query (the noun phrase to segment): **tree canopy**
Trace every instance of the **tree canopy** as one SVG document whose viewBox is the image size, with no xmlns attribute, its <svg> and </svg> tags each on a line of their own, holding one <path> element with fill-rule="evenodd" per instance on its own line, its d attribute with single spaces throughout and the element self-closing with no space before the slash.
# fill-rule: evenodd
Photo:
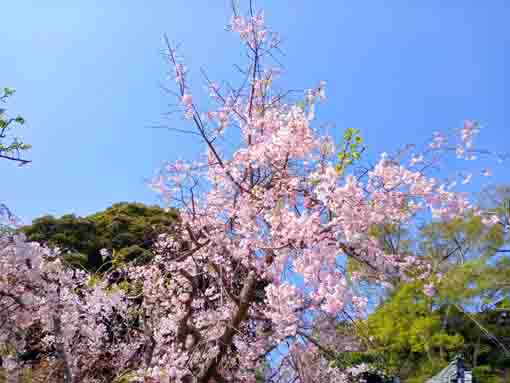
<svg viewBox="0 0 510 383">
<path fill-rule="evenodd" d="M 101 268 L 105 271 L 112 266 L 116 266 L 120 263 L 150 258 L 150 251 L 159 234 L 172 232 L 179 221 L 178 213 L 174 210 L 166 210 L 157 206 L 149 206 L 144 204 L 121 202 L 113 205 L 103 211 L 84 217 L 79 217 L 72 214 L 60 217 L 46 216 L 35 219 L 31 225 L 22 227 L 18 230 L 25 234 L 28 240 L 37 242 L 41 244 L 60 249 L 67 261 L 91 271 L 95 271 Z M 101 255 L 103 249 L 107 250 L 106 254 Z"/>
<path fill-rule="evenodd" d="M 367 362 L 390 375 L 399 376 L 402 382 L 419 383 L 431 377 L 450 362 L 456 354 L 462 354 L 476 381 L 500 383 L 508 381 L 510 374 L 510 286 L 510 261 L 507 250 L 510 243 L 508 226 L 510 193 L 507 187 L 499 186 L 486 189 L 480 194 L 481 206 L 496 218 L 488 226 L 481 215 L 472 215 L 443 222 L 430 223 L 422 227 L 414 238 L 396 226 L 374 229 L 381 241 L 391 248 L 399 247 L 416 252 L 430 263 L 437 272 L 433 274 L 433 287 L 428 292 L 426 288 L 431 279 L 392 280 L 393 286 L 387 290 L 382 302 L 366 320 L 358 320 L 347 325 L 351 332 L 357 333 L 360 345 L 358 352 L 341 352 L 338 346 L 331 349 L 338 354 L 332 359 L 339 363 L 358 363 Z M 353 263 L 350 270 L 355 272 L 363 268 L 363 264 Z M 340 326 L 337 332 L 341 331 L 346 326 Z"/>
</svg>

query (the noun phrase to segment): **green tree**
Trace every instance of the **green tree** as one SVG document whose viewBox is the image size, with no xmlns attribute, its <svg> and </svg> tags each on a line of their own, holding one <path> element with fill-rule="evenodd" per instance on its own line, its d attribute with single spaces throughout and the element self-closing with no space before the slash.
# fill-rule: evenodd
<svg viewBox="0 0 510 383">
<path fill-rule="evenodd" d="M 178 221 L 178 213 L 174 210 L 167 211 L 158 206 L 149 206 L 139 203 L 116 203 L 107 209 L 87 217 L 95 224 L 102 242 L 102 247 L 110 251 L 114 257 L 113 261 L 120 262 L 130 261 L 141 256 L 150 256 L 149 250 L 152 246 L 158 234 L 173 232 Z"/>
<path fill-rule="evenodd" d="M 448 363 L 449 359 L 461 350 L 464 340 L 459 334 L 450 333 L 443 326 L 440 307 L 434 299 L 426 296 L 423 292 L 423 284 L 419 282 L 413 282 L 400 285 L 380 307 L 370 316 L 366 322 L 368 334 L 374 345 L 371 351 L 380 355 L 384 361 L 388 372 L 401 377 L 406 382 L 421 382 Z"/>
<path fill-rule="evenodd" d="M 399 376 L 402 382 L 420 383 L 431 377 L 450 362 L 456 354 L 462 353 L 479 382 L 500 383 L 510 381 L 510 262 L 509 251 L 510 187 L 494 187 L 483 191 L 481 197 L 482 215 L 474 214 L 445 223 L 433 223 L 424 227 L 417 233 L 408 233 L 397 225 L 372 228 L 372 234 L 393 254 L 418 254 L 444 276 L 439 280 L 393 279 L 391 288 L 376 291 L 383 292 L 382 301 L 366 320 L 358 320 L 351 323 L 349 331 L 358 333 L 360 343 L 359 352 L 340 352 L 332 358 L 336 364 L 345 366 L 364 362 L 372 364 L 390 375 Z M 347 266 L 352 271 L 366 272 L 367 277 L 363 279 L 361 288 L 374 288 L 375 283 L 370 279 L 370 270 L 365 270 L 363 263 L 350 260 Z M 426 285 L 433 282 L 435 292 L 430 296 L 424 293 Z"/>
<path fill-rule="evenodd" d="M 26 151 L 32 147 L 25 143 L 17 136 L 12 136 L 12 131 L 15 127 L 24 125 L 25 120 L 21 115 L 11 116 L 5 108 L 0 108 L 0 158 L 3 159 L 20 163 L 21 165 L 29 163 L 30 161 L 23 158 L 22 154 Z M 7 102 L 8 98 L 15 94 L 15 90 L 11 88 L 5 87 L 0 94 L 0 102 L 5 103 Z"/>
<path fill-rule="evenodd" d="M 508 211 L 509 189 L 500 187 L 491 192 L 491 206 L 486 206 L 482 216 L 471 215 L 462 220 L 458 219 L 444 224 L 432 224 L 423 228 L 419 235 L 415 250 L 430 261 L 435 269 L 443 273 L 441 280 L 435 281 L 435 294 L 430 298 L 423 293 L 424 282 L 399 283 L 386 300 L 367 320 L 370 336 L 374 339 L 380 353 L 392 369 L 408 382 L 421 382 L 447 364 L 455 353 L 462 352 L 479 381 L 490 382 L 504 382 L 510 372 L 510 355 L 504 342 L 510 338 L 510 326 L 501 324 L 501 315 L 509 315 L 501 306 L 507 301 L 510 288 L 510 260 L 507 255 L 508 237 Z M 488 218 L 487 213 L 499 218 L 488 226 L 483 221 Z M 487 198 L 487 190 L 482 198 Z"/>
<path fill-rule="evenodd" d="M 123 203 L 115 204 L 105 210 L 86 217 L 78 217 L 74 215 L 65 215 L 59 218 L 51 216 L 45 216 L 34 220 L 31 225 L 23 227 L 19 230 L 26 235 L 28 240 L 59 248 L 65 253 L 64 258 L 69 262 L 91 271 L 106 270 L 118 264 L 135 260 L 142 261 L 150 256 L 150 250 L 159 234 L 173 231 L 178 221 L 178 213 L 173 210 L 168 211 L 157 206 L 149 206 L 139 203 Z M 101 253 L 101 249 L 106 249 L 110 255 L 105 257 Z"/>
</svg>

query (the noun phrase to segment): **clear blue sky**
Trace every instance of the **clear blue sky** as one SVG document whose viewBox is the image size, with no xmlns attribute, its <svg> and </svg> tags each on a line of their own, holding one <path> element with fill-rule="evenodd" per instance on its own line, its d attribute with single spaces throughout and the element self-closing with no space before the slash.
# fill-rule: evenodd
<svg viewBox="0 0 510 383">
<path fill-rule="evenodd" d="M 84 215 L 100 210 L 117 201 L 157 202 L 156 197 L 143 183 L 163 161 L 192 156 L 199 148 L 188 138 L 166 131 L 145 128 L 166 121 L 162 116 L 172 101 L 159 87 L 165 80 L 166 67 L 161 55 L 163 33 L 181 44 L 193 77 L 202 66 L 216 80 L 235 80 L 232 64 L 242 62 L 236 37 L 223 31 L 230 14 L 229 1 L 155 0 L 148 1 L 114 0 L 65 1 L 61 0 L 18 0 L 2 2 L 1 86 L 15 87 L 18 92 L 10 106 L 11 111 L 22 114 L 28 120 L 22 136 L 34 146 L 29 156 L 34 162 L 23 169 L 1 161 L 0 199 L 26 220 L 48 213 L 55 214 L 73 213 Z M 334 122 L 338 133 L 347 127 L 360 128 L 372 152 L 389 151 L 405 143 L 423 141 L 434 130 L 458 127 L 465 118 L 477 119 L 486 125 L 481 142 L 497 151 L 510 150 L 510 73 L 510 7 L 507 0 L 476 1 L 466 0 L 392 0 L 352 1 L 268 0 L 257 3 L 265 8 L 269 23 L 285 37 L 283 60 L 288 73 L 285 81 L 294 88 L 314 86 L 320 80 L 327 81 L 328 103 L 321 108 L 320 121 Z M 508 172 L 502 167 L 497 169 L 497 182 L 509 182 Z M 184 123 L 177 115 L 167 123 L 181 128 Z"/>
</svg>

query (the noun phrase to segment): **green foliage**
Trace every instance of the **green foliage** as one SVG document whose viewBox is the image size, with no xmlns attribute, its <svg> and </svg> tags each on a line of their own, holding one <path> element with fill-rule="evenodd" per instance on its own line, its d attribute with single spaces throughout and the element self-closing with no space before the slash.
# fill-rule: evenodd
<svg viewBox="0 0 510 383">
<path fill-rule="evenodd" d="M 74 267 L 83 269 L 87 269 L 89 266 L 89 257 L 85 254 L 74 252 L 70 252 L 63 255 L 63 258 L 66 263 Z"/>
<path fill-rule="evenodd" d="M 436 270 L 444 274 L 441 283 L 441 293 L 443 299 L 461 304 L 466 304 L 474 300 L 483 305 L 489 305 L 510 292 L 510 258 L 502 251 L 509 242 L 507 229 L 502 224 L 495 224 L 488 227 L 483 224 L 480 217 L 471 215 L 462 220 L 457 219 L 447 223 L 429 225 L 422 230 L 421 235 L 420 251 L 422 255 L 430 260 Z M 508 220 L 505 216 L 499 215 L 502 221 Z"/>
<path fill-rule="evenodd" d="M 128 383 L 133 381 L 137 376 L 136 372 L 130 371 L 128 370 L 116 378 L 115 379 L 112 383 Z"/>
<path fill-rule="evenodd" d="M 366 147 L 362 145 L 363 141 L 358 129 L 349 128 L 344 132 L 343 139 L 343 148 L 337 155 L 339 161 L 336 166 L 336 169 L 339 174 L 342 174 L 348 166 L 352 165 L 353 163 L 361 158 L 361 155 L 366 148 Z"/>
<path fill-rule="evenodd" d="M 141 247 L 137 245 L 133 245 L 128 247 L 122 248 L 118 251 L 114 253 L 113 258 L 114 265 L 119 264 L 128 263 L 132 261 L 137 260 L 140 262 L 145 262 L 151 259 L 152 255 L 150 251 Z"/>
<path fill-rule="evenodd" d="M 397 224 L 384 223 L 386 224 L 374 225 L 369 229 L 368 234 L 371 238 L 377 240 L 382 248 L 389 254 L 406 254 L 411 252 L 412 241 L 411 241 L 409 233 L 404 228 Z M 363 287 L 366 289 L 370 288 L 370 270 L 365 263 L 358 261 L 351 257 L 347 259 L 346 269 L 349 274 L 353 272 L 361 272 L 361 281 L 368 283 Z M 392 283 L 398 283 L 397 275 L 396 275 L 390 279 Z M 369 277 L 364 277 L 366 272 Z"/>
<path fill-rule="evenodd" d="M 455 219 L 449 222 L 443 223 L 433 223 L 423 228 L 421 232 L 421 237 L 420 250 L 423 255 L 434 261 L 436 265 L 443 263 L 446 265 L 456 264 L 467 261 L 470 257 L 480 260 L 486 261 L 488 257 L 495 255 L 495 250 L 505 244 L 505 234 L 502 225 L 492 225 L 489 229 L 482 223 L 482 219 L 479 216 L 471 215 L 463 219 Z"/>
<path fill-rule="evenodd" d="M 23 140 L 16 136 L 11 136 L 12 131 L 15 127 L 19 127 L 25 124 L 25 119 L 19 115 L 13 117 L 8 115 L 5 109 L 0 108 L 0 158 L 25 164 L 31 162 L 22 158 L 23 153 L 31 148 L 31 146 L 23 142 Z M 15 90 L 11 88 L 5 87 L 0 94 L 0 102 L 6 103 L 9 97 L 14 96 Z"/>
<path fill-rule="evenodd" d="M 32 147 L 24 142 L 18 137 L 14 136 L 11 134 L 14 128 L 22 126 L 25 122 L 24 118 L 20 116 L 12 117 L 8 114 L 6 109 L 0 107 L 0 159 L 17 162 L 21 165 L 31 162 L 22 158 L 22 154 Z M 17 219 L 4 204 L 0 203 L 0 235 L 7 234 L 12 234 L 14 230 L 13 227 L 17 221 Z M 0 103 L 6 103 L 8 98 L 14 95 L 15 90 L 11 88 L 5 87 L 0 92 Z"/>
<path fill-rule="evenodd" d="M 402 284 L 366 321 L 369 336 L 373 341 L 372 349 L 385 361 L 386 369 L 389 373 L 401 376 L 403 378 L 412 374 L 416 375 L 418 367 L 424 370 L 416 376 L 423 379 L 427 377 L 429 372 L 442 368 L 452 356 L 459 352 L 463 345 L 463 338 L 457 334 L 451 334 L 442 328 L 442 319 L 434 304 L 434 301 L 423 293 L 423 285 L 419 281 Z"/>
<path fill-rule="evenodd" d="M 159 234 L 172 231 L 178 221 L 178 215 L 176 211 L 167 211 L 157 206 L 149 206 L 138 203 L 117 203 L 105 210 L 86 217 L 78 217 L 74 215 L 65 215 L 59 218 L 51 216 L 45 216 L 34 220 L 30 226 L 23 227 L 19 230 L 26 235 L 28 240 L 60 248 L 65 254 L 64 259 L 74 266 L 81 267 L 91 271 L 101 270 L 103 271 L 111 266 L 133 261 L 142 262 L 150 259 L 150 249 Z M 112 255 L 112 259 L 104 259 L 100 252 L 101 249 L 107 249 Z"/>
<path fill-rule="evenodd" d="M 484 207 L 484 212 L 497 215 L 500 222 L 487 226 L 478 215 L 470 215 L 444 223 L 434 223 L 424 226 L 418 233 L 407 233 L 397 225 L 384 225 L 371 228 L 369 235 L 380 241 L 390 254 L 417 254 L 432 264 L 433 274 L 441 273 L 443 278 L 431 280 L 420 280 L 413 278 L 407 281 L 392 279 L 393 288 L 386 291 L 385 299 L 369 317 L 353 326 L 364 345 L 359 353 L 343 353 L 334 359 L 334 363 L 343 366 L 365 362 L 394 376 L 400 376 L 402 383 L 422 383 L 445 367 L 457 353 L 462 353 L 477 382 L 507 383 L 510 373 L 510 355 L 487 334 L 498 339 L 510 350 L 510 259 L 509 255 L 510 188 L 498 187 L 491 191 L 489 205 Z M 366 271 L 363 264 L 349 259 L 347 265 L 348 271 Z M 434 282 L 435 292 L 432 298 L 424 294 L 424 284 Z M 364 289 L 370 288 L 371 279 L 362 279 Z"/>
<path fill-rule="evenodd" d="M 99 252 L 102 247 L 102 243 L 94 222 L 86 218 L 77 217 L 74 215 L 65 215 L 60 218 L 56 218 L 52 216 L 45 216 L 35 219 L 31 226 L 25 226 L 20 229 L 27 237 L 28 240 L 33 241 L 53 247 L 59 248 L 64 253 L 70 253 L 69 258 L 74 261 L 75 256 L 71 255 L 76 253 L 88 255 L 87 265 L 94 269 L 98 268 L 101 264 L 101 256 Z"/>
<path fill-rule="evenodd" d="M 265 360 L 258 366 L 255 372 L 255 383 L 263 383 L 267 382 L 267 376 L 270 375 L 271 368 L 269 362 Z"/>
<path fill-rule="evenodd" d="M 411 282 L 400 285 L 394 292 L 364 323 L 366 327 L 365 337 L 371 339 L 369 355 L 376 355 L 375 360 L 366 362 L 384 367 L 385 372 L 392 375 L 400 376 L 402 382 L 413 383 L 421 383 L 435 374 L 447 365 L 457 353 L 462 353 L 465 357 L 468 365 L 479 382 L 500 382 L 505 373 L 510 372 L 510 359 L 493 340 L 489 339 L 481 326 L 499 339 L 510 339 L 510 322 L 503 324 L 501 310 L 492 309 L 476 313 L 467 313 L 459 306 L 448 303 L 443 296 L 450 296 L 439 288 L 435 296 L 431 298 L 424 295 L 422 283 Z"/>
<path fill-rule="evenodd" d="M 476 382 L 491 383 L 505 383 L 508 381 L 503 377 L 499 376 L 495 373 L 493 368 L 489 365 L 481 365 L 473 368 L 472 373 L 474 378 Z"/>
</svg>

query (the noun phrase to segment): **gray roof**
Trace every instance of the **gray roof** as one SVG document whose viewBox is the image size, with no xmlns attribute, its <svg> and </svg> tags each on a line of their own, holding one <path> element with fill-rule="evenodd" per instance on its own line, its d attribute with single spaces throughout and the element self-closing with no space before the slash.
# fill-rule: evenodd
<svg viewBox="0 0 510 383">
<path fill-rule="evenodd" d="M 458 365 L 457 362 L 457 357 L 451 363 L 436 375 L 432 378 L 426 381 L 425 383 L 447 383 L 456 382 Z M 464 371 L 464 383 L 472 383 L 472 376 L 471 371 Z"/>
</svg>

